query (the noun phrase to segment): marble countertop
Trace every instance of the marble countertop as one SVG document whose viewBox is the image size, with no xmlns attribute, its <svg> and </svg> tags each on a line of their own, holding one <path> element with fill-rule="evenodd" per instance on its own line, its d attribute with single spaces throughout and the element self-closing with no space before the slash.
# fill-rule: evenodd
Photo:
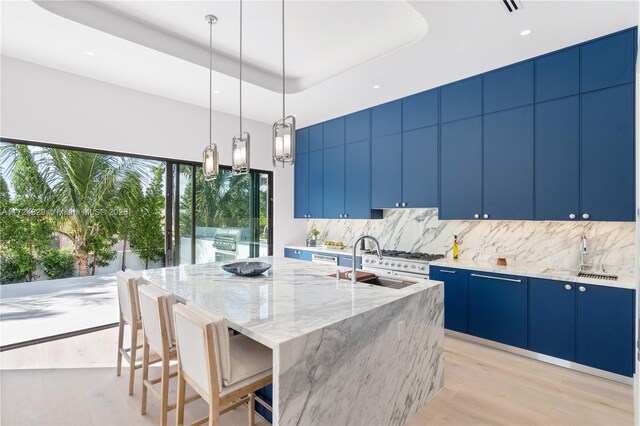
<svg viewBox="0 0 640 426">
<path fill-rule="evenodd" d="M 393 289 L 360 283 L 352 285 L 350 281 L 339 281 L 327 275 L 334 274 L 337 269 L 346 269 L 299 260 L 276 257 L 264 257 L 250 260 L 269 262 L 274 266 L 263 275 L 256 277 L 240 277 L 223 271 L 220 266 L 222 262 L 144 270 L 141 275 L 147 282 L 170 290 L 181 299 L 197 303 L 224 316 L 230 323 L 231 327 L 273 349 L 283 342 L 323 328 L 342 320 L 395 301 L 441 284 L 435 281 L 410 279 L 418 283 L 401 289 Z"/>
<path fill-rule="evenodd" d="M 300 250 L 311 251 L 321 253 L 341 255 L 346 255 L 351 256 L 353 248 L 352 246 L 347 246 L 343 249 L 329 248 L 324 248 L 324 246 L 314 247 L 309 247 L 305 245 L 286 245 L 285 248 Z M 360 255 L 360 250 L 357 250 L 357 255 Z"/>
<path fill-rule="evenodd" d="M 619 276 L 617 281 L 612 281 L 601 279 L 583 278 L 577 276 L 577 271 L 566 270 L 549 268 L 533 264 L 515 264 L 511 263 L 506 266 L 497 266 L 494 261 L 442 259 L 430 262 L 430 265 L 473 270 L 496 273 L 515 275 L 578 283 L 629 289 L 635 289 L 635 282 L 634 277 L 629 277 Z"/>
</svg>

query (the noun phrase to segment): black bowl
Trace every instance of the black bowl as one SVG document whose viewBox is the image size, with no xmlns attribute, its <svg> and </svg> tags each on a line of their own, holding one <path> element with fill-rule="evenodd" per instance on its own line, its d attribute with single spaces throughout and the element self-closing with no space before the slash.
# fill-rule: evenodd
<svg viewBox="0 0 640 426">
<path fill-rule="evenodd" d="M 242 261 L 223 265 L 221 265 L 222 269 L 233 274 L 241 276 L 256 276 L 261 274 L 271 268 L 273 266 L 271 264 L 263 262 Z"/>
</svg>

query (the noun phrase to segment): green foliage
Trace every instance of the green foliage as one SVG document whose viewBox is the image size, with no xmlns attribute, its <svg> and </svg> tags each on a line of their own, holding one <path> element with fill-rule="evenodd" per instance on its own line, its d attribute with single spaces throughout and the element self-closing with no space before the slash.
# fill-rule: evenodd
<svg viewBox="0 0 640 426">
<path fill-rule="evenodd" d="M 74 263 L 74 258 L 73 254 L 66 250 L 52 249 L 42 255 L 41 259 L 43 270 L 48 279 L 58 279 L 71 277 L 75 274 Z"/>
<path fill-rule="evenodd" d="M 33 271 L 34 266 L 32 257 L 30 257 L 28 251 L 23 248 L 9 250 L 5 249 L 0 252 L 0 284 L 2 285 L 26 281 L 29 273 Z"/>
<path fill-rule="evenodd" d="M 164 166 L 158 166 L 154 170 L 152 179 L 144 194 L 137 202 L 137 208 L 131 212 L 130 222 L 130 240 L 131 248 L 145 263 L 145 269 L 148 268 L 149 261 L 159 261 L 164 259 L 164 242 L 163 221 L 164 223 L 163 210 L 165 200 L 163 189 Z"/>
</svg>

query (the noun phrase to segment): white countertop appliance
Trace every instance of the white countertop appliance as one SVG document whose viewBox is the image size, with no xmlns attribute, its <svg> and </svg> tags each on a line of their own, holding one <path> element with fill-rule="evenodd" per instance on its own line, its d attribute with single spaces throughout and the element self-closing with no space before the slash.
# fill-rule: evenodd
<svg viewBox="0 0 640 426">
<path fill-rule="evenodd" d="M 382 258 L 378 258 L 377 254 L 373 251 L 366 251 L 362 253 L 362 270 L 370 272 L 380 276 L 412 276 L 424 279 L 429 278 L 429 262 L 446 257 L 441 254 L 433 254 L 392 250 L 382 250 Z"/>
</svg>

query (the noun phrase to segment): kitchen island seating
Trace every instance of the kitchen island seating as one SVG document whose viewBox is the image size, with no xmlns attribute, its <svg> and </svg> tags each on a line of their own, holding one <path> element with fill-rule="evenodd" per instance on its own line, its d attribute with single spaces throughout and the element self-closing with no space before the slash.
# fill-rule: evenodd
<svg viewBox="0 0 640 426">
<path fill-rule="evenodd" d="M 219 416 L 248 402 L 248 425 L 254 425 L 254 392 L 272 383 L 272 350 L 243 335 L 230 336 L 224 317 L 188 302 L 186 306 L 176 305 L 174 309 L 178 354 L 178 379 L 177 424 L 181 426 L 184 422 L 185 389 L 187 382 L 209 405 L 209 416 L 194 423 L 202 424 L 208 421 L 208 425 L 219 425 Z"/>
<path fill-rule="evenodd" d="M 138 297 L 138 286 L 136 276 L 130 272 L 118 271 L 116 275 L 119 306 L 119 321 L 118 342 L 117 365 L 116 372 L 119 377 L 121 374 L 122 361 L 123 357 L 130 365 L 129 374 L 129 395 L 133 395 L 135 370 L 141 368 L 143 364 L 136 364 L 136 351 L 143 347 L 138 345 L 138 331 L 143 328 L 140 316 L 140 307 Z M 130 326 L 131 332 L 130 348 L 124 348 L 124 331 L 126 325 Z"/>
</svg>

